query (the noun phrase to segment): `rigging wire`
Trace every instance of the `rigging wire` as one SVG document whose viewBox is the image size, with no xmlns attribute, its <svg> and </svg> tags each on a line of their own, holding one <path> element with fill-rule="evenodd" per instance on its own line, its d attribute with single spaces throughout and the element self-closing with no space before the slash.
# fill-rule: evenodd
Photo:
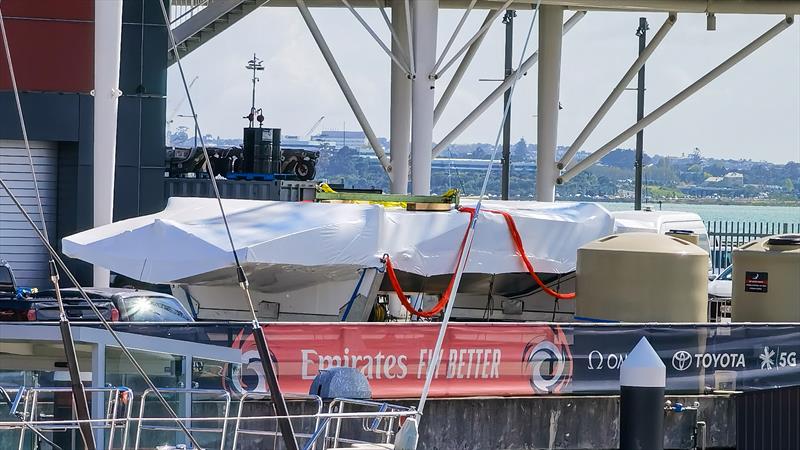
<svg viewBox="0 0 800 450">
<path fill-rule="evenodd" d="M 3 42 L 10 79 L 15 101 L 21 130 L 25 148 L 28 158 L 32 177 L 33 185 L 36 197 L 41 226 L 44 236 L 49 239 L 40 193 L 38 182 L 34 166 L 33 158 L 21 105 L 18 87 L 13 66 L 2 10 L 0 8 L 0 31 L 2 35 Z"/>
<path fill-rule="evenodd" d="M 48 264 L 50 279 L 53 284 L 57 304 L 59 311 L 59 323 L 61 330 L 62 344 L 64 348 L 72 384 L 72 393 L 77 415 L 82 418 L 89 418 L 89 407 L 85 389 L 80 379 L 80 368 L 76 352 L 69 321 L 66 314 L 59 286 L 59 276 L 58 269 L 51 257 Z M 3 45 L 11 83 L 24 144 L 27 153 L 41 224 L 41 230 L 45 239 L 50 241 L 43 209 L 39 187 L 22 108 L 14 69 L 3 14 L 0 8 L 0 34 L 2 34 Z M 83 440 L 89 450 L 95 450 L 95 445 L 93 431 L 90 424 L 83 425 L 79 428 Z"/>
<path fill-rule="evenodd" d="M 192 442 L 195 448 L 202 449 L 189 430 L 155 386 L 150 378 L 125 344 L 102 313 L 90 298 L 84 289 L 49 242 L 45 239 L 43 234 L 36 226 L 34 221 L 21 204 L 18 198 L 13 193 L 5 181 L 0 177 L 0 185 L 26 220 L 33 228 L 39 239 L 55 261 L 70 281 L 78 290 L 81 296 L 85 300 L 92 311 L 97 317 L 103 326 L 107 330 L 128 359 L 148 386 L 154 393 L 166 410 Z"/>
<path fill-rule="evenodd" d="M 481 210 L 482 202 L 485 196 L 494 160 L 497 154 L 501 136 L 503 131 L 504 124 L 509 113 L 512 99 L 515 91 L 516 85 L 522 74 L 518 69 L 514 74 L 514 78 L 509 91 L 509 99 L 506 103 L 485 176 L 482 187 L 465 240 L 464 248 L 460 256 L 451 291 L 452 295 L 446 307 L 433 353 L 433 360 L 428 367 L 424 387 L 417 408 L 420 420 L 422 415 L 429 393 L 434 374 L 438 368 L 441 358 L 441 349 L 457 294 L 459 286 L 470 251 Z M 534 25 L 536 21 L 541 4 L 541 0 L 537 0 L 536 7 L 534 11 L 517 67 L 521 67 L 525 57 Z"/>
<path fill-rule="evenodd" d="M 198 118 L 189 88 L 178 50 L 174 34 L 170 26 L 169 15 L 163 2 L 159 2 L 167 29 L 169 41 L 169 50 L 173 52 L 183 86 L 194 123 L 195 131 L 199 139 L 204 159 L 204 166 L 209 176 L 214 194 L 217 201 L 220 212 L 231 249 L 236 267 L 238 283 L 243 290 L 245 294 L 254 322 L 258 323 L 258 319 L 249 289 L 249 283 L 238 256 L 225 210 L 221 197 L 215 174 L 213 170 L 204 137 L 201 131 Z"/>
<path fill-rule="evenodd" d="M 73 395 L 77 395 L 76 390 L 83 391 L 83 401 L 76 398 L 76 408 L 80 415 L 88 415 L 88 404 L 80 381 L 78 364 L 68 318 L 65 313 L 59 287 L 58 267 L 60 266 L 70 281 L 78 290 L 84 300 L 105 328 L 109 332 L 148 386 L 155 394 L 161 403 L 187 436 L 195 448 L 202 448 L 157 388 L 133 355 L 114 330 L 54 249 L 50 243 L 35 174 L 34 166 L 14 73 L 3 17 L 0 10 L 0 28 L 16 101 L 17 108 L 26 148 L 28 152 L 42 225 L 41 231 L 32 218 L 4 180 L 0 177 L 0 185 L 33 229 L 50 255 L 50 265 L 51 279 L 54 283 L 57 302 L 60 310 L 60 315 L 62 338 L 68 357 L 74 361 L 75 366 L 70 368 L 70 376 L 73 382 Z M 90 430 L 87 437 L 82 429 L 82 435 L 87 446 L 94 448 L 94 437 Z M 86 404 L 85 414 L 80 414 L 81 404 Z M 91 421 L 81 422 L 91 426 Z"/>
<path fill-rule="evenodd" d="M 227 217 L 201 129 L 182 64 L 175 37 L 171 27 L 167 8 L 163 2 L 159 1 L 169 40 L 169 50 L 173 53 L 184 89 L 187 101 L 192 114 L 196 134 L 199 138 L 205 161 L 205 167 L 210 179 L 224 225 L 235 263 L 238 282 L 243 291 L 253 318 L 252 324 L 253 334 L 272 400 L 278 414 L 288 416 L 288 409 L 280 388 L 265 333 L 259 323 L 249 287 L 248 279 L 239 259 Z M 299 450 L 291 421 L 287 419 L 279 419 L 279 424 L 284 442 L 288 450 Z"/>
</svg>

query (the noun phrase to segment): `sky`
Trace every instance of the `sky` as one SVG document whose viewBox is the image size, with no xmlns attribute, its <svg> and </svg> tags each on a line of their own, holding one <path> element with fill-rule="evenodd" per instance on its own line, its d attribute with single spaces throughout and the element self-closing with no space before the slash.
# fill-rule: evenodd
<svg viewBox="0 0 800 450">
<path fill-rule="evenodd" d="M 319 129 L 360 129 L 321 54 L 296 8 L 260 8 L 182 59 L 189 80 L 199 76 L 191 91 L 203 133 L 228 138 L 240 137 L 251 102 L 251 74 L 244 67 L 255 51 L 267 69 L 259 74 L 257 105 L 265 110 L 266 126 L 282 128 L 284 134 L 304 135 L 321 116 L 326 116 Z M 777 162 L 800 161 L 800 23 L 789 28 L 644 130 L 646 153 L 678 156 L 698 148 L 704 156 Z M 651 38 L 667 17 L 665 13 L 591 12 L 565 36 L 563 46 L 558 145 L 569 146 L 637 56 L 639 43 L 635 33 L 640 16 L 648 18 Z M 647 63 L 645 113 L 650 112 L 781 20 L 778 16 L 717 15 L 717 31 L 708 32 L 703 14 L 683 14 Z M 321 8 L 311 10 L 377 135 L 389 138 L 390 60 L 347 9 Z M 503 66 L 504 29 L 499 20 L 492 27 L 433 133 L 435 142 L 444 136 L 496 86 L 496 82 L 478 80 L 502 78 Z M 518 81 L 512 108 L 512 143 L 520 138 L 536 143 L 536 68 Z M 597 149 L 635 122 L 636 92 L 626 90 L 582 148 L 587 151 Z M 503 114 L 500 100 L 457 139 L 455 143 L 494 142 Z M 169 69 L 167 116 L 174 118 L 173 128 L 190 124 L 189 119 L 176 116 L 189 113 L 176 64 Z M 463 12 L 443 9 L 439 16 L 437 52 L 441 51 Z M 516 68 L 533 13 L 521 10 L 515 20 L 514 64 Z M 478 30 L 486 11 L 473 11 L 449 53 L 453 54 Z M 359 11 L 388 44 L 391 37 L 376 8 Z M 455 64 L 437 83 L 437 100 L 455 69 Z M 526 57 L 537 48 L 537 24 L 535 24 Z M 633 137 L 619 147 L 634 148 Z"/>
</svg>

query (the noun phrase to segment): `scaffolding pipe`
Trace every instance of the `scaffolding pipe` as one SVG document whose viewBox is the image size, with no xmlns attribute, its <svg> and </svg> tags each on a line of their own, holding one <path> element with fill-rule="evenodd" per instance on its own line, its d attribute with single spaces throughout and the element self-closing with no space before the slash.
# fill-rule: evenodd
<svg viewBox="0 0 800 450">
<path fill-rule="evenodd" d="M 783 31 L 791 26 L 794 21 L 792 15 L 787 17 L 716 67 L 702 77 L 623 132 L 586 158 L 582 160 L 563 174 L 557 179 L 558 185 L 568 181 L 598 161 L 626 140 L 649 125 L 735 65 Z"/>
<path fill-rule="evenodd" d="M 515 71 L 509 76 L 496 88 L 470 113 L 451 131 L 433 148 L 433 157 L 437 156 L 453 142 L 466 129 L 476 120 L 496 101 L 510 88 L 518 71 L 522 71 L 523 74 L 535 65 L 538 59 L 538 50 L 524 61 L 520 68 Z M 570 30 L 586 15 L 586 11 L 577 11 L 564 23 L 562 33 L 565 34 Z"/>
<path fill-rule="evenodd" d="M 367 119 L 344 76 L 313 17 L 310 12 L 304 0 L 296 0 L 297 7 L 306 24 L 339 86 L 376 155 L 381 165 L 384 169 L 391 180 L 392 176 L 390 162 Z"/>
<path fill-rule="evenodd" d="M 490 21 L 481 26 L 477 33 L 476 32 L 449 61 L 437 72 L 432 76 L 436 79 L 440 78 L 443 73 L 465 52 L 467 51 L 469 47 L 487 31 L 493 21 L 509 7 L 514 0 L 507 0 L 500 8 L 496 10 Z M 437 63 L 432 71 L 434 72 L 438 69 L 439 63 Z"/>
<path fill-rule="evenodd" d="M 487 33 L 485 31 L 468 49 L 444 91 L 434 110 L 434 125 L 437 123 L 468 68 L 481 45 Z M 490 23 L 494 14 L 495 10 L 489 10 L 482 25 Z"/>
<path fill-rule="evenodd" d="M 560 160 L 558 164 L 558 169 L 561 170 L 569 164 L 576 154 L 585 143 L 588 138 L 628 86 L 631 81 L 655 50 L 661 43 L 677 20 L 677 14 L 671 13 L 649 43 L 639 55 L 594 115 L 589 121 Z"/>
</svg>

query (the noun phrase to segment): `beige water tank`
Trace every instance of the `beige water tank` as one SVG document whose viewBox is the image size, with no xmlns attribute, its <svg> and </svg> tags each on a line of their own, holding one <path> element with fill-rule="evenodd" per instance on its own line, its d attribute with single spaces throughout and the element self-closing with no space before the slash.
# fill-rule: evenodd
<svg viewBox="0 0 800 450">
<path fill-rule="evenodd" d="M 800 234 L 765 237 L 748 243 L 733 251 L 732 320 L 738 322 L 800 322 Z"/>
<path fill-rule="evenodd" d="M 605 237 L 587 244 L 578 250 L 577 260 L 576 319 L 596 321 L 654 322 L 707 322 L 708 252 L 682 239 L 654 233 L 623 233 Z"/>
</svg>

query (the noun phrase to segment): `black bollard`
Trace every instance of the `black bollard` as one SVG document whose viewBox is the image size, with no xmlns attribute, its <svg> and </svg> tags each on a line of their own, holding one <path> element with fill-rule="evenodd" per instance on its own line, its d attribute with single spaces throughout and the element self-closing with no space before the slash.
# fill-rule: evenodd
<svg viewBox="0 0 800 450">
<path fill-rule="evenodd" d="M 620 384 L 621 388 L 620 407 L 620 450 L 663 450 L 664 433 L 663 428 L 666 375 L 666 368 L 656 352 L 644 336 L 629 354 L 623 363 L 620 370 Z"/>
</svg>

